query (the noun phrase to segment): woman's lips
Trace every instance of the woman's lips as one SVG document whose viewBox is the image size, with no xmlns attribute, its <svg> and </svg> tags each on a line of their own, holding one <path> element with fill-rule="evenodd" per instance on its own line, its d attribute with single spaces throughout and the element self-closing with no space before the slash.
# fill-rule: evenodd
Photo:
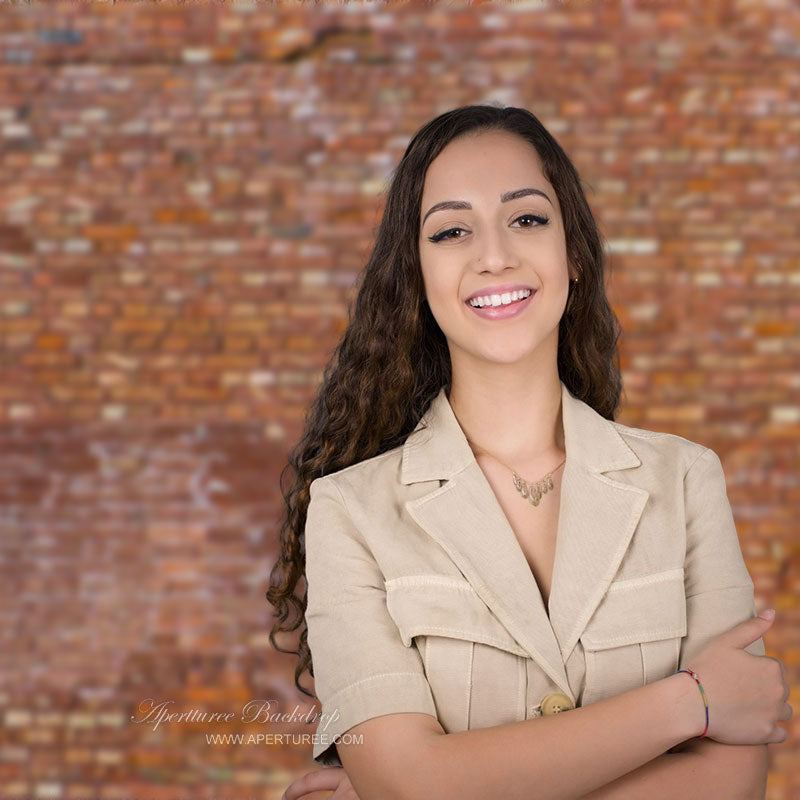
<svg viewBox="0 0 800 800">
<path fill-rule="evenodd" d="M 536 292 L 532 290 L 528 296 L 520 300 L 515 301 L 507 305 L 493 306 L 487 306 L 478 308 L 466 303 L 467 307 L 477 315 L 485 319 L 493 320 L 510 318 L 516 316 L 521 313 L 528 307 L 535 296 Z"/>
</svg>

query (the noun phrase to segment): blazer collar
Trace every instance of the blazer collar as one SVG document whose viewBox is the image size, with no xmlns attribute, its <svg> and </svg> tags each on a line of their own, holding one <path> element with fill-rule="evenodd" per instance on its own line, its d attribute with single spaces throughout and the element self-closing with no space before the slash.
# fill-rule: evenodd
<svg viewBox="0 0 800 800">
<path fill-rule="evenodd" d="M 492 489 L 475 458 L 442 388 L 402 447 L 401 481 L 405 484 L 430 481 L 432 491 L 405 503 L 408 513 L 448 553 L 467 580 L 520 645 L 564 692 L 577 701 L 566 676 L 565 664 L 618 569 L 649 496 L 647 490 L 603 473 L 635 467 L 642 463 L 611 422 L 573 395 L 560 381 L 566 456 L 560 498 L 556 550 L 548 609 L 518 541 Z"/>
</svg>

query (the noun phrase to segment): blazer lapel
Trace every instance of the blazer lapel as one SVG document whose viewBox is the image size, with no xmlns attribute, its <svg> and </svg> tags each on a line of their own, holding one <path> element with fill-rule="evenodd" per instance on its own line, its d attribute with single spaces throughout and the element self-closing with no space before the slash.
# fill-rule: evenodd
<svg viewBox="0 0 800 800">
<path fill-rule="evenodd" d="M 562 691 L 572 696 L 564 665 L 619 567 L 649 495 L 645 489 L 615 479 L 603 473 L 639 466 L 640 461 L 611 423 L 570 393 L 562 380 L 561 393 L 566 455 L 562 484 L 555 559 L 548 611 L 521 547 L 491 487 L 477 463 L 442 388 L 403 446 L 401 480 L 405 484 L 423 481 L 445 481 L 429 493 L 404 504 L 409 514 L 449 555 L 473 588 L 526 652 Z"/>
</svg>

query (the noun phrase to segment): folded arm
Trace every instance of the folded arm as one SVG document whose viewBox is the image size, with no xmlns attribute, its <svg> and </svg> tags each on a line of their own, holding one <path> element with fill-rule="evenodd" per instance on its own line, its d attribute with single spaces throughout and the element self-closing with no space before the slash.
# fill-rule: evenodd
<svg viewBox="0 0 800 800">
<path fill-rule="evenodd" d="M 581 800 L 627 800 L 646 796 L 650 800 L 672 800 L 677 797 L 691 800 L 765 800 L 768 766 L 767 745 L 729 745 L 706 739 L 691 739 L 624 776 L 584 796 Z"/>
</svg>

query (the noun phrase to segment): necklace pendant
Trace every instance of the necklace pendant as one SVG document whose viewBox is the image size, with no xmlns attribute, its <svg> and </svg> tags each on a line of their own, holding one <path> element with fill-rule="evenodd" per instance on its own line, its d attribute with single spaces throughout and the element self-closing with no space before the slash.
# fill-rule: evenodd
<svg viewBox="0 0 800 800">
<path fill-rule="evenodd" d="M 545 477 L 532 484 L 521 477 L 516 471 L 512 469 L 512 474 L 514 486 L 523 498 L 528 500 L 533 506 L 538 506 L 543 496 L 550 490 L 554 489 L 552 473 L 548 473 Z"/>
</svg>

